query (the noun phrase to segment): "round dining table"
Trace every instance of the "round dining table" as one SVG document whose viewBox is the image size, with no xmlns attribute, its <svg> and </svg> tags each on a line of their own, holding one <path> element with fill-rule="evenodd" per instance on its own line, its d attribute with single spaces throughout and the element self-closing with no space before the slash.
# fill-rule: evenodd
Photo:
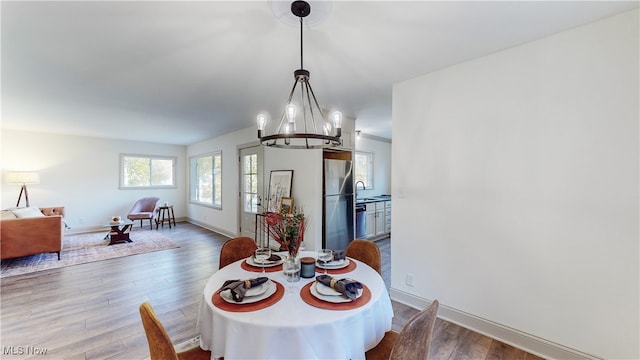
<svg viewBox="0 0 640 360">
<path fill-rule="evenodd" d="M 287 282 L 281 266 L 266 268 L 267 272 L 261 274 L 261 269 L 251 266 L 246 259 L 237 261 L 218 270 L 207 281 L 200 304 L 197 325 L 200 335 L 200 348 L 212 351 L 212 358 L 239 359 L 364 359 L 366 352 L 380 342 L 385 332 L 391 330 L 393 313 L 390 297 L 380 274 L 363 262 L 349 258 L 349 266 L 341 269 L 331 269 L 328 274 L 337 279 L 353 279 L 363 284 L 363 295 L 351 302 L 337 303 L 323 301 L 309 293 L 316 277 L 302 278 L 296 282 Z M 265 276 L 277 285 L 275 293 L 262 301 L 246 304 L 236 304 L 222 298 L 219 291 L 226 280 L 245 280 Z M 317 256 L 314 251 L 303 251 L 299 256 Z M 316 268 L 316 276 L 323 274 L 324 270 Z"/>
</svg>

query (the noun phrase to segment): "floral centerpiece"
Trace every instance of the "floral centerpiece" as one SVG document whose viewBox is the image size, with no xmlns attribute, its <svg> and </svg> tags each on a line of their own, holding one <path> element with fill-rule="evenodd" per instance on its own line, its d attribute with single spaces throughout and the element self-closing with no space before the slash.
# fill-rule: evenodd
<svg viewBox="0 0 640 360">
<path fill-rule="evenodd" d="M 282 250 L 288 251 L 289 255 L 293 257 L 297 255 L 300 246 L 304 239 L 305 223 L 305 217 L 300 208 L 294 207 L 291 213 L 284 212 L 270 212 L 266 215 L 265 224 L 266 230 L 270 237 L 277 241 L 280 245 Z"/>
</svg>

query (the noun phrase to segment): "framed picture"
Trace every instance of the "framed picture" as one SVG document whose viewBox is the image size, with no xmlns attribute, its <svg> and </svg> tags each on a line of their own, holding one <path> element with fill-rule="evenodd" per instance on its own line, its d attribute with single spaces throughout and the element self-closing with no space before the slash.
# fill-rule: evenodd
<svg viewBox="0 0 640 360">
<path fill-rule="evenodd" d="M 293 207 L 294 199 L 290 197 L 283 197 L 281 198 L 280 207 L 280 213 L 291 214 L 293 211 Z"/>
<path fill-rule="evenodd" d="M 291 193 L 293 170 L 273 170 L 270 172 L 268 206 L 267 209 L 270 212 L 280 212 L 281 200 L 284 197 L 291 198 Z"/>
</svg>

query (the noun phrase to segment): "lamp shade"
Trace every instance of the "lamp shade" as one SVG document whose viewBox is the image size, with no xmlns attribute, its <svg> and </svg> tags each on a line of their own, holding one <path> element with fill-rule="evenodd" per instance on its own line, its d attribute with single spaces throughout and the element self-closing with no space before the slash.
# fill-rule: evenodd
<svg viewBox="0 0 640 360">
<path fill-rule="evenodd" d="M 21 184 L 38 184 L 40 181 L 39 172 L 9 172 L 6 174 L 5 181 L 6 183 Z"/>
</svg>

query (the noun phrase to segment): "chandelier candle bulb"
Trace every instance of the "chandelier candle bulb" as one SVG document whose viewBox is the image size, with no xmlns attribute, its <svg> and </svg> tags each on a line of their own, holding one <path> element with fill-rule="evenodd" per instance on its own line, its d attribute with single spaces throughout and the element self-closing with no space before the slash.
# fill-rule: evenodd
<svg viewBox="0 0 640 360">
<path fill-rule="evenodd" d="M 261 137 L 261 134 L 265 127 L 266 121 L 266 116 L 263 114 L 259 114 L 257 117 L 258 136 L 259 137 Z"/>
<path fill-rule="evenodd" d="M 286 107 L 286 112 L 289 123 L 293 123 L 295 121 L 296 113 L 296 106 L 292 104 L 288 104 Z"/>
<path fill-rule="evenodd" d="M 342 127 L 342 114 L 340 111 L 336 111 L 333 113 L 334 121 L 334 126 L 338 129 Z"/>
<path fill-rule="evenodd" d="M 266 116 L 263 114 L 259 114 L 257 117 L 257 121 L 258 129 L 263 131 L 266 123 Z"/>
<path fill-rule="evenodd" d="M 342 113 L 339 111 L 335 111 L 333 115 L 334 119 L 334 126 L 336 129 L 337 138 L 341 136 L 342 120 Z"/>
</svg>

